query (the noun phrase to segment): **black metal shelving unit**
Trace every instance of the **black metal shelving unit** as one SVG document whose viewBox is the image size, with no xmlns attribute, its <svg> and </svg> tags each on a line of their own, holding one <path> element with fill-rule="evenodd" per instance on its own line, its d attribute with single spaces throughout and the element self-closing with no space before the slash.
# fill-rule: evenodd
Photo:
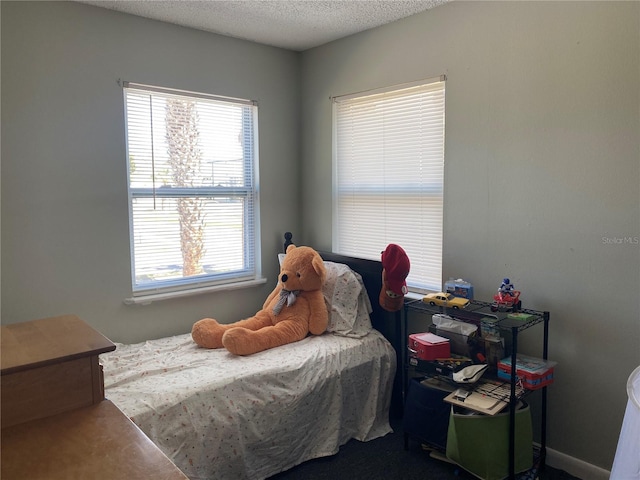
<svg viewBox="0 0 640 480">
<path fill-rule="evenodd" d="M 517 364 L 518 341 L 521 332 L 542 323 L 544 329 L 543 334 L 542 356 L 543 360 L 548 360 L 548 344 L 550 313 L 546 311 L 540 311 L 528 309 L 521 309 L 517 311 L 530 316 L 527 320 L 518 320 L 507 317 L 510 312 L 500 311 L 492 311 L 492 303 L 474 300 L 464 309 L 457 309 L 437 306 L 433 306 L 419 299 L 405 301 L 401 335 L 403 352 L 403 395 L 405 395 L 408 383 L 409 365 L 409 357 L 407 348 L 408 334 L 408 320 L 410 312 L 422 315 L 444 314 L 455 319 L 476 325 L 480 328 L 484 324 L 500 331 L 503 336 L 509 336 L 511 340 L 511 349 L 510 354 L 512 367 Z M 516 393 L 517 379 L 516 368 L 511 368 L 509 404 L 509 479 L 515 479 L 515 416 L 519 396 Z M 547 392 L 547 386 L 542 386 L 541 391 L 541 405 L 540 448 L 536 450 L 537 462 L 540 467 L 544 466 L 546 455 Z"/>
</svg>

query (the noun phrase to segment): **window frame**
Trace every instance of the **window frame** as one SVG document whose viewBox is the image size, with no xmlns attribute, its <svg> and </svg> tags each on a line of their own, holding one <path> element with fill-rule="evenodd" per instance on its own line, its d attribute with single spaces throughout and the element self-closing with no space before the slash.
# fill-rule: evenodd
<svg viewBox="0 0 640 480">
<path fill-rule="evenodd" d="M 124 111 L 129 229 L 131 275 L 131 296 L 124 301 L 128 304 L 144 304 L 157 300 L 198 294 L 218 290 L 225 290 L 266 283 L 266 279 L 261 278 L 261 263 L 259 229 L 260 225 L 258 157 L 258 113 L 257 102 L 250 100 L 226 97 L 122 81 Z M 249 136 L 242 145 L 242 174 L 244 178 L 242 185 L 224 186 L 220 185 L 174 186 L 167 188 L 156 187 L 156 174 L 152 167 L 153 186 L 138 186 L 132 185 L 128 94 L 150 95 L 150 100 L 155 97 L 176 98 L 184 100 L 222 102 L 243 108 L 241 115 L 241 123 L 248 127 L 242 129 L 242 134 Z M 137 200 L 153 199 L 155 211 L 155 202 L 166 200 L 172 201 L 179 198 L 203 199 L 207 201 L 217 199 L 239 199 L 242 205 L 242 268 L 219 273 L 208 273 L 164 280 L 154 280 L 144 283 L 139 282 L 136 277 L 136 231 L 134 223 L 134 206 Z M 152 126 L 155 114 L 150 112 L 149 120 Z M 155 132 L 151 137 L 151 144 L 155 143 Z M 156 162 L 152 155 L 150 160 L 152 165 Z"/>
</svg>

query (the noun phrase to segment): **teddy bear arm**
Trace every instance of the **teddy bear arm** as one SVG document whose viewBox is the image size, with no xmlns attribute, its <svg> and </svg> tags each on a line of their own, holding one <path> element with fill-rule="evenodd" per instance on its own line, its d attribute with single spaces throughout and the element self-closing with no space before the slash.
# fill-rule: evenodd
<svg viewBox="0 0 640 480">
<path fill-rule="evenodd" d="M 310 305 L 309 330 L 313 335 L 320 335 L 326 331 L 329 321 L 329 316 L 322 293 L 319 290 L 317 295 L 313 295 L 309 300 Z"/>
<path fill-rule="evenodd" d="M 263 305 L 262 309 L 264 310 L 268 308 L 270 303 L 273 299 L 277 297 L 282 289 L 281 285 L 278 283 L 274 289 L 267 298 Z"/>
</svg>

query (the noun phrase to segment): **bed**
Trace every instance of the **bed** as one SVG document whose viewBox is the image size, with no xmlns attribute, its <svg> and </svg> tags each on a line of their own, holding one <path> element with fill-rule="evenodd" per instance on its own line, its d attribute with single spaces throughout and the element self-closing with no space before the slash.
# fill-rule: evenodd
<svg viewBox="0 0 640 480">
<path fill-rule="evenodd" d="M 267 478 L 310 459 L 336 454 L 341 446 L 352 438 L 365 442 L 390 433 L 389 416 L 396 375 L 397 353 L 383 333 L 396 318 L 377 306 L 381 269 L 380 263 L 321 252 L 329 273 L 323 291 L 330 313 L 330 331 L 320 336 L 310 336 L 303 340 L 245 357 L 234 356 L 225 350 L 209 350 L 198 348 L 188 334 L 154 340 L 132 345 L 118 344 L 115 351 L 101 356 L 105 385 L 105 396 L 114 403 L 192 480 L 201 479 L 258 480 Z"/>
</svg>

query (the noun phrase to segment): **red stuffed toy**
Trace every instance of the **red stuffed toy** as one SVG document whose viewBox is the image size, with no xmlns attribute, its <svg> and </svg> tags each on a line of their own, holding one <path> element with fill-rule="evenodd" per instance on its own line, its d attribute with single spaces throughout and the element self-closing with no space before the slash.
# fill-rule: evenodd
<svg viewBox="0 0 640 480">
<path fill-rule="evenodd" d="M 406 284 L 406 278 L 409 274 L 410 266 L 409 258 L 403 248 L 395 244 L 389 244 L 382 253 L 381 260 L 383 268 L 382 275 L 382 286 L 379 297 L 380 306 L 387 311 L 394 312 L 398 311 L 402 308 L 404 301 L 404 296 L 408 291 Z"/>
</svg>

